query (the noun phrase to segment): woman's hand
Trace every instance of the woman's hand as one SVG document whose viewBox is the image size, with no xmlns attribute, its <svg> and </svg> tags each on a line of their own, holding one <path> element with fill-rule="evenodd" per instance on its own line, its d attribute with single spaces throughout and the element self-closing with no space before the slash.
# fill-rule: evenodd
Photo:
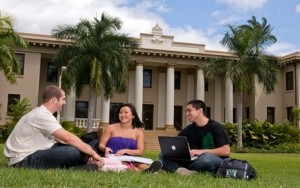
<svg viewBox="0 0 300 188">
<path fill-rule="evenodd" d="M 104 153 L 107 158 L 109 154 L 113 152 L 111 148 L 107 147 L 105 147 L 104 152 Z"/>
<path fill-rule="evenodd" d="M 121 149 L 123 150 L 118 150 L 115 155 L 118 156 L 119 156 L 123 155 L 127 153 L 128 149 Z"/>
</svg>

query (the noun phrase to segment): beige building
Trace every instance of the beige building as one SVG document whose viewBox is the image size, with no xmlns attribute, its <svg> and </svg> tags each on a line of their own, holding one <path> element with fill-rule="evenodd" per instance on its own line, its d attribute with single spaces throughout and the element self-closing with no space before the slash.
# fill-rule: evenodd
<svg viewBox="0 0 300 188">
<path fill-rule="evenodd" d="M 220 122 L 235 122 L 236 105 L 234 87 L 230 80 L 225 81 L 221 78 L 208 82 L 204 79 L 203 66 L 212 58 L 219 57 L 236 59 L 233 55 L 227 52 L 206 50 L 204 44 L 176 42 L 173 36 L 164 35 L 161 28 L 157 24 L 149 34 L 141 33 L 139 39 L 140 47 L 131 54 L 136 65 L 130 70 L 128 82 L 128 92 L 122 95 L 118 94 L 114 95 L 108 102 L 101 97 L 97 98 L 95 112 L 95 128 L 100 124 L 105 125 L 114 121 L 116 108 L 121 103 L 133 103 L 136 107 L 139 115 L 143 120 L 148 130 L 155 130 L 169 128 L 175 128 L 180 129 L 188 124 L 185 115 L 185 108 L 186 102 L 192 99 L 200 99 L 205 101 L 208 107 L 208 116 Z M 0 125 L 4 124 L 7 119 L 7 110 L 14 99 L 29 99 L 34 108 L 41 104 L 41 92 L 44 87 L 52 84 L 59 85 L 59 78 L 63 72 L 50 62 L 61 46 L 71 44 L 64 41 L 59 41 L 47 35 L 20 33 L 29 43 L 29 49 L 15 49 L 22 68 L 22 75 L 17 77 L 17 84 L 13 85 L 8 83 L 2 72 L 0 72 L 0 92 L 1 116 Z M 244 119 L 275 122 L 282 122 L 286 119 L 291 120 L 291 110 L 293 106 L 300 107 L 300 52 L 296 52 L 280 58 L 287 64 L 281 70 L 279 82 L 276 86 L 274 91 L 268 94 L 257 83 L 255 94 L 244 97 Z M 62 119 L 76 121 L 79 126 L 85 126 L 85 121 L 87 117 L 88 99 L 88 84 L 79 98 L 75 98 L 75 93 L 71 92 L 67 97 L 67 103 L 60 115 Z"/>
</svg>

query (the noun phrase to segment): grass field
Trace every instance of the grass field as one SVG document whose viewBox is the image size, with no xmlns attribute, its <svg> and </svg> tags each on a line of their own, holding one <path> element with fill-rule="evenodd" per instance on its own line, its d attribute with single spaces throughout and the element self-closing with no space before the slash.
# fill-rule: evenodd
<svg viewBox="0 0 300 188">
<path fill-rule="evenodd" d="M 235 187 L 242 187 L 281 188 L 289 187 L 293 188 L 300 187 L 300 154 L 273 154 L 233 153 L 230 157 L 248 160 L 255 168 L 258 172 L 260 176 L 257 180 L 253 180 L 249 181 L 224 178 L 216 178 L 209 174 L 197 174 L 187 177 L 172 173 L 168 173 L 163 171 L 156 174 L 144 174 L 137 172 L 124 172 L 120 173 L 108 172 L 90 172 L 58 169 L 48 170 L 40 170 L 18 169 L 6 167 L 6 160 L 3 154 L 3 144 L 0 144 L 1 155 L 0 156 L 0 187 L 123 187 L 153 187 L 157 188 L 164 187 L 184 187 L 188 188 L 197 187 L 211 187 L 213 188 L 226 187 L 230 188 Z M 153 159 L 157 159 L 158 151 L 146 151 L 145 156 Z"/>
</svg>

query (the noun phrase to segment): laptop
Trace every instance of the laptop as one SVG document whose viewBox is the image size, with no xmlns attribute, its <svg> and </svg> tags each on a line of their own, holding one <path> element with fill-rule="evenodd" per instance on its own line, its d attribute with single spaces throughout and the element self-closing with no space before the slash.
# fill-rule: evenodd
<svg viewBox="0 0 300 188">
<path fill-rule="evenodd" d="M 182 136 L 172 136 L 174 137 L 168 136 L 158 136 L 159 144 L 160 144 L 161 152 L 164 158 L 170 160 L 190 161 L 191 161 L 197 158 L 197 156 L 191 156 L 190 151 L 190 150 L 187 138 Z"/>
</svg>

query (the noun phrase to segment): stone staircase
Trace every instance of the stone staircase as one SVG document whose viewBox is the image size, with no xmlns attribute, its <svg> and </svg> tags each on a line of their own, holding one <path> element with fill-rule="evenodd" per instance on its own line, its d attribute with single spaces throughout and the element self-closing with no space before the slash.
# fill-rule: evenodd
<svg viewBox="0 0 300 188">
<path fill-rule="evenodd" d="M 150 150 L 159 151 L 160 149 L 159 143 L 158 140 L 158 136 L 177 136 L 178 133 L 179 132 L 174 129 L 169 130 L 168 129 L 164 130 L 146 130 L 144 131 L 145 141 L 145 150 Z"/>
</svg>

